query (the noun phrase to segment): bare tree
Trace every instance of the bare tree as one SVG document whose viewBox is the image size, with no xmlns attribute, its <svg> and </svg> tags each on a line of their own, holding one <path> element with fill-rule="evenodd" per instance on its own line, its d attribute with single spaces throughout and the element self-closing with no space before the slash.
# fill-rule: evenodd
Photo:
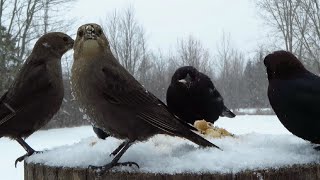
<svg viewBox="0 0 320 180">
<path fill-rule="evenodd" d="M 212 61 L 211 61 L 208 49 L 204 48 L 200 41 L 195 39 L 194 37 L 190 35 L 187 39 L 182 39 L 178 40 L 177 45 L 177 53 L 175 57 L 174 56 L 176 63 L 180 66 L 193 66 L 199 70 L 200 71 L 207 74 L 211 73 L 211 69 L 210 69 Z"/>
<path fill-rule="evenodd" d="M 220 42 L 217 47 L 217 53 L 215 57 L 216 64 L 219 69 L 215 77 L 215 83 L 217 88 L 221 93 L 225 99 L 225 103 L 228 107 L 233 108 L 238 108 L 241 106 L 242 102 L 241 98 L 243 94 L 245 86 L 243 86 L 243 76 L 245 64 L 244 63 L 244 55 L 240 52 L 231 46 L 230 41 L 230 37 L 223 34 L 222 38 Z"/>
<path fill-rule="evenodd" d="M 31 44 L 34 43 L 34 40 L 43 34 L 49 31 L 54 29 L 58 29 L 62 30 L 63 26 L 70 23 L 63 23 L 54 18 L 57 16 L 51 16 L 51 22 L 49 19 L 49 14 L 55 10 L 53 9 L 60 7 L 60 15 L 61 13 L 61 8 L 66 6 L 75 0 L 68 0 L 64 1 L 58 0 L 0 0 L 0 27 L 5 27 L 5 31 L 0 31 L 0 37 L 10 34 L 11 39 L 15 42 L 15 57 L 20 60 L 20 65 L 23 59 L 30 53 Z M 3 57 L 13 52 L 7 51 L 3 53 Z M 43 10 L 46 13 L 43 17 Z M 59 24 L 59 28 L 54 27 Z"/>
<path fill-rule="evenodd" d="M 286 1 L 270 0 L 260 0 L 255 4 L 262 10 L 262 14 L 264 18 L 274 28 L 272 29 L 281 34 L 280 39 L 282 39 L 287 50 L 296 54 L 303 62 L 306 65 L 314 72 L 319 73 L 320 71 L 320 61 L 318 57 L 320 56 L 320 42 L 319 44 L 320 36 L 320 15 L 319 0 L 290 0 Z"/>
<path fill-rule="evenodd" d="M 37 28 L 39 35 L 49 32 L 57 31 L 61 31 L 68 32 L 74 24 L 77 20 L 73 18 L 66 18 L 64 14 L 65 13 L 61 13 L 61 7 L 63 7 L 64 11 L 65 12 L 69 12 L 68 11 L 71 7 L 71 5 L 77 0 L 63 0 L 65 1 L 59 0 L 41 0 L 42 9 L 41 10 L 37 16 L 37 20 L 33 24 L 33 25 L 41 28 Z"/>
<path fill-rule="evenodd" d="M 320 15 L 319 0 L 300 0 L 300 8 L 298 13 L 296 17 L 296 26 L 299 31 L 298 32 L 301 37 L 301 39 L 304 49 L 305 53 L 304 54 L 304 60 L 305 64 L 307 64 L 310 69 L 318 73 L 320 72 L 320 62 L 319 58 L 320 54 L 320 29 L 319 31 L 320 25 Z"/>
<path fill-rule="evenodd" d="M 145 33 L 143 27 L 140 25 L 135 17 L 134 8 L 130 7 L 119 13 L 115 11 L 112 15 L 107 16 L 104 29 L 106 30 L 110 43 L 111 48 L 113 52 L 116 57 L 120 62 L 132 75 L 136 75 L 136 74 L 139 69 L 141 62 L 144 61 L 148 53 L 147 51 Z"/>
<path fill-rule="evenodd" d="M 72 24 L 62 16 L 64 12 L 67 12 L 68 6 L 75 0 L 0 0 L 0 71 L 1 75 L 0 79 L 1 87 L 0 92 L 4 92 L 11 83 L 24 60 L 29 54 L 33 44 L 37 38 L 46 33 L 52 31 L 60 31 L 67 32 L 68 28 Z M 68 119 L 66 115 L 70 113 L 69 109 L 73 104 L 66 101 L 70 99 L 71 94 L 69 86 L 69 74 L 64 75 L 64 80 L 66 89 L 64 105 L 62 106 L 61 110 L 53 121 L 53 126 L 64 124 L 66 123 L 65 119 Z M 77 116 L 73 114 L 73 122 Z M 78 115 L 82 116 L 79 112 Z M 63 116 L 63 118 L 58 118 Z M 59 119 L 59 121 L 55 120 Z"/>
<path fill-rule="evenodd" d="M 171 78 L 174 72 L 177 68 L 177 67 L 171 60 L 173 59 L 169 56 L 164 55 L 159 49 L 158 53 L 153 55 L 153 66 L 150 75 L 150 80 L 149 87 L 148 89 L 152 92 L 160 99 L 164 102 L 166 101 L 166 92 L 169 85 L 171 81 Z"/>
<path fill-rule="evenodd" d="M 255 108 L 263 108 L 270 107 L 269 102 L 267 96 L 267 87 L 268 85 L 266 72 L 265 67 L 263 62 L 264 58 L 267 53 L 263 46 L 260 46 L 256 52 L 253 58 L 247 61 L 247 64 L 244 71 L 243 82 L 243 86 L 245 86 L 245 90 L 241 96 L 243 100 L 242 104 L 244 107 Z"/>
<path fill-rule="evenodd" d="M 276 30 L 276 32 L 280 33 L 280 38 L 283 42 L 287 51 L 294 52 L 300 52 L 301 44 L 300 38 L 296 38 L 296 30 L 295 23 L 301 2 L 300 0 L 288 0 L 284 1 L 278 0 L 259 0 L 255 3 L 261 11 L 263 17 L 268 23 L 272 27 Z"/>
</svg>

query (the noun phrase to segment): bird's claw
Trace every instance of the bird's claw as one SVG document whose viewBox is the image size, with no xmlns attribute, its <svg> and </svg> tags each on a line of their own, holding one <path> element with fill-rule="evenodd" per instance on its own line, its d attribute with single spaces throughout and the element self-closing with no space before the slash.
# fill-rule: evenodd
<svg viewBox="0 0 320 180">
<path fill-rule="evenodd" d="M 138 167 L 136 168 L 140 168 L 138 164 L 135 162 L 129 162 L 131 161 L 128 162 L 118 163 L 114 166 L 128 166 L 132 167 L 134 165 Z"/>
<path fill-rule="evenodd" d="M 104 166 L 97 166 L 89 165 L 88 168 L 92 170 L 99 170 L 103 169 Z"/>
<path fill-rule="evenodd" d="M 21 156 L 15 160 L 15 167 L 17 167 L 17 163 L 20 162 L 24 161 L 25 159 L 26 158 L 34 154 L 41 153 L 41 151 L 30 151 L 32 152 L 27 152 L 25 155 Z"/>
<path fill-rule="evenodd" d="M 20 162 L 21 162 L 27 157 L 28 157 L 27 153 L 26 155 L 24 155 L 20 157 L 15 160 L 15 169 L 17 167 L 17 163 Z"/>
<path fill-rule="evenodd" d="M 128 161 L 130 162 L 116 163 L 110 163 L 104 166 L 94 166 L 90 165 L 88 168 L 97 172 L 99 176 L 101 175 L 112 168 L 116 166 L 128 166 L 132 167 L 134 165 L 138 167 L 136 168 L 140 168 L 138 164 L 136 162 L 132 162 Z"/>
</svg>

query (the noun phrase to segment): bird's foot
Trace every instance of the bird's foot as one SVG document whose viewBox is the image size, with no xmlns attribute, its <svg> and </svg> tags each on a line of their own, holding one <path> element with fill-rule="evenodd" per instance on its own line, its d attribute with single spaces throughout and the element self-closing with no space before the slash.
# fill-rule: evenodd
<svg viewBox="0 0 320 180">
<path fill-rule="evenodd" d="M 95 170 L 98 174 L 99 176 L 103 174 L 112 168 L 116 166 L 130 166 L 130 167 L 134 165 L 138 167 L 136 168 L 140 168 L 138 164 L 136 162 L 132 162 L 128 161 L 130 162 L 116 163 L 110 163 L 103 166 L 89 166 L 89 169 Z"/>
<path fill-rule="evenodd" d="M 115 149 L 117 150 L 115 150 L 111 153 L 110 153 L 109 157 L 112 157 L 117 155 L 119 151 L 120 150 Z"/>
<path fill-rule="evenodd" d="M 17 163 L 20 162 L 24 161 L 25 159 L 26 158 L 34 154 L 42 153 L 42 151 L 30 151 L 28 152 L 24 155 L 16 159 L 15 163 L 15 167 L 17 167 Z"/>
</svg>

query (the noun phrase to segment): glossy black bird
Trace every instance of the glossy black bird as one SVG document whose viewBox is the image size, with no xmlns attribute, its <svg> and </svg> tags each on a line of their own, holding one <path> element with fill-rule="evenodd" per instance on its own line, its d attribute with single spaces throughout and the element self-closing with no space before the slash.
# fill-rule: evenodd
<svg viewBox="0 0 320 180">
<path fill-rule="evenodd" d="M 10 88 L 8 90 L 0 99 L 0 137 L 8 137 L 17 141 L 28 153 L 20 157 L 16 160 L 15 165 L 35 152 L 24 140 L 26 138 L 46 124 L 59 109 L 63 99 L 64 93 L 61 65 L 61 58 L 65 52 L 72 48 L 74 40 L 66 34 L 58 32 L 52 32 L 44 35 L 38 39 L 30 55 L 25 62 Z"/>
<path fill-rule="evenodd" d="M 118 163 L 120 158 L 131 145 L 137 141 L 143 141 L 157 134 L 166 134 L 176 136 L 183 137 L 203 147 L 218 147 L 190 130 L 191 126 L 178 120 L 174 115 L 170 113 L 166 105 L 143 87 L 118 61 L 113 55 L 110 49 L 109 43 L 100 26 L 96 24 L 86 24 L 79 27 L 74 47 L 74 62 L 72 68 L 72 75 L 71 79 L 74 93 L 76 98 L 85 111 L 90 117 L 91 123 L 114 137 L 125 140 L 112 154 L 116 157 L 109 163 L 102 167 L 94 167 L 99 169 L 103 172 L 117 165 L 137 164 L 133 162 Z"/>
<path fill-rule="evenodd" d="M 224 104 L 223 99 L 211 80 L 208 76 L 200 72 L 195 68 L 191 66 L 185 66 L 177 69 L 174 74 L 172 78 L 170 86 L 168 88 L 166 98 L 168 107 L 170 111 L 181 119 L 189 123 L 194 124 L 195 121 L 204 119 L 213 123 L 221 116 L 225 116 L 231 118 L 235 117 L 235 114 L 230 111 Z"/>
<path fill-rule="evenodd" d="M 264 62 L 267 71 L 269 83 L 268 90 L 268 97 L 271 105 L 274 111 L 281 122 L 290 132 L 299 137 L 314 143 L 319 144 L 320 142 L 320 121 L 319 117 L 320 97 L 320 78 L 306 69 L 303 65 L 292 53 L 285 51 L 275 51 L 265 57 Z"/>
<path fill-rule="evenodd" d="M 97 136 L 99 138 L 104 140 L 105 139 L 109 136 L 108 134 L 101 129 L 94 126 L 93 125 L 93 130 Z"/>
</svg>

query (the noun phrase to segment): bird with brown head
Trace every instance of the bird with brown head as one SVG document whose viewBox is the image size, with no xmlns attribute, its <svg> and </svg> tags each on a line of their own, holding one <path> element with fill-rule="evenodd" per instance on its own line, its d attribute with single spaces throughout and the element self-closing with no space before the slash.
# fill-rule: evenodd
<svg viewBox="0 0 320 180">
<path fill-rule="evenodd" d="M 20 157 L 16 161 L 14 165 L 36 152 L 22 139 L 26 138 L 39 129 L 48 123 L 53 116 L 59 109 L 64 95 L 64 91 L 62 78 L 61 57 L 69 50 L 73 47 L 74 40 L 69 36 L 60 32 L 52 32 L 44 35 L 38 39 L 31 53 L 24 63 L 20 71 L 16 77 L 13 83 L 5 94 L 0 98 L 0 137 L 4 136 L 9 137 L 17 141 L 28 153 Z"/>
<path fill-rule="evenodd" d="M 124 139 L 124 141 L 112 154 L 116 156 L 111 162 L 101 167 L 92 167 L 98 168 L 103 172 L 117 165 L 138 165 L 134 162 L 119 163 L 118 161 L 125 152 L 134 142 L 146 140 L 152 136 L 158 134 L 166 134 L 186 138 L 203 147 L 218 147 L 190 130 L 190 126 L 176 118 L 173 114 L 169 112 L 167 106 L 141 85 L 118 61 L 112 54 L 108 41 L 101 28 L 98 24 L 86 24 L 79 27 L 74 47 L 74 62 L 72 68 L 72 84 L 75 96 L 78 100 L 85 111 L 89 115 L 93 125 L 98 128 L 117 138 Z"/>
</svg>

